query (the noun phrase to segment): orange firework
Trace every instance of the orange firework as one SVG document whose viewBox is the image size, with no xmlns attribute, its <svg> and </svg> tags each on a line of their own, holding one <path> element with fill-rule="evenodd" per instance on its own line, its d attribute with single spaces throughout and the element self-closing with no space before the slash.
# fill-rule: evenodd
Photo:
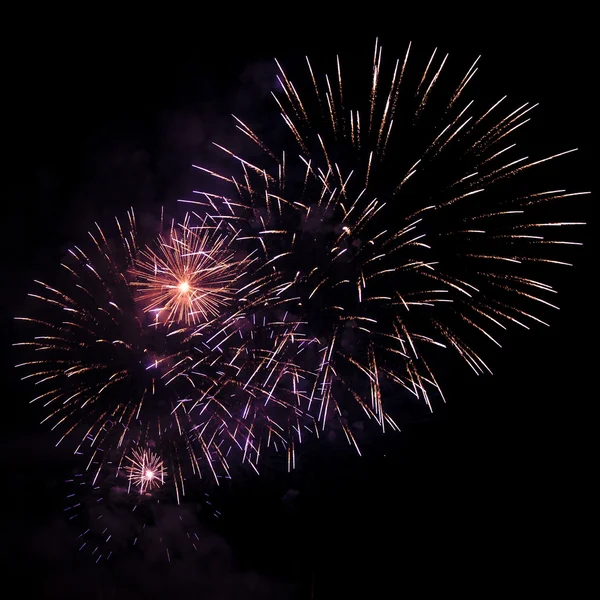
<svg viewBox="0 0 600 600">
<path fill-rule="evenodd" d="M 235 292 L 234 283 L 240 275 L 244 261 L 236 261 L 230 245 L 236 235 L 226 230 L 222 221 L 212 222 L 207 216 L 199 226 L 191 226 L 187 215 L 182 225 L 176 227 L 173 223 L 167 236 L 160 236 L 155 246 L 142 249 L 132 271 L 135 280 L 133 284 L 138 290 L 137 299 L 143 304 L 145 312 L 154 313 L 155 321 L 193 325 L 219 315 L 224 305 L 228 304 Z"/>
</svg>

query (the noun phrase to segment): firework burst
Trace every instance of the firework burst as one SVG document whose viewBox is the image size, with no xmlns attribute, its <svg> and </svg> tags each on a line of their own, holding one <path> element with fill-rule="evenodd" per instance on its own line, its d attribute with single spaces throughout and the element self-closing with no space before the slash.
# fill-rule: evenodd
<svg viewBox="0 0 600 600">
<path fill-rule="evenodd" d="M 190 226 L 189 215 L 180 227 L 173 225 L 167 237 L 160 237 L 154 246 L 141 250 L 132 270 L 134 285 L 138 291 L 138 300 L 144 305 L 144 311 L 152 313 L 156 320 L 172 324 L 182 323 L 189 326 L 219 315 L 233 297 L 235 281 L 246 261 L 236 260 L 231 248 L 232 236 L 225 226 L 221 227 L 204 222 L 197 226 Z"/>
<path fill-rule="evenodd" d="M 131 457 L 127 456 L 126 458 L 130 464 L 126 468 L 128 475 L 129 482 L 138 489 L 141 494 L 146 493 L 158 488 L 164 483 L 167 472 L 163 462 L 158 455 L 149 450 L 134 450 Z"/>
<path fill-rule="evenodd" d="M 127 229 L 117 220 L 116 237 L 95 226 L 90 248 L 74 247 L 63 265 L 67 279 L 59 288 L 37 281 L 42 292 L 31 294 L 40 305 L 40 316 L 19 318 L 32 329 L 31 340 L 15 344 L 35 352 L 34 358 L 18 365 L 41 391 L 31 402 L 42 403 L 48 412 L 43 420 L 62 433 L 57 443 L 69 438 L 76 453 L 89 455 L 88 470 L 109 460 L 126 466 L 132 458 L 127 452 L 133 442 L 141 447 L 151 442 L 157 447 L 179 502 L 186 492 L 186 481 L 207 472 L 214 481 L 230 476 L 232 464 L 240 460 L 256 470 L 259 457 L 267 446 L 287 453 L 290 466 L 294 464 L 294 449 L 307 430 L 314 431 L 314 419 L 307 414 L 309 381 L 315 376 L 301 365 L 302 355 L 315 344 L 303 331 L 304 324 L 285 308 L 293 301 L 278 296 L 266 274 L 260 272 L 252 253 L 236 251 L 238 232 L 223 215 L 213 211 L 203 216 L 187 216 L 179 223 L 172 222 L 166 234 L 147 246 L 141 246 L 133 212 L 129 212 Z M 215 282 L 214 304 L 194 296 L 193 306 L 205 301 L 205 318 L 194 317 L 167 301 L 158 312 L 149 296 L 161 297 L 161 287 L 152 276 L 162 255 L 165 265 L 193 265 L 189 283 L 197 290 L 196 276 L 203 269 L 204 284 Z M 139 472 L 134 485 L 145 492 L 164 480 L 163 476 L 147 480 Z M 133 457 L 136 464 L 150 459 L 145 453 Z M 160 281 L 175 274 L 160 274 Z"/>
<path fill-rule="evenodd" d="M 38 304 L 37 311 L 41 316 L 17 318 L 33 330 L 32 340 L 15 344 L 34 351 L 35 359 L 17 365 L 31 372 L 23 378 L 32 380 L 41 393 L 31 401 L 41 403 L 50 412 L 44 421 L 49 421 L 54 429 L 62 427 L 64 432 L 59 441 L 83 428 L 77 448 L 90 438 L 102 443 L 109 432 L 119 438 L 134 422 L 146 420 L 146 413 L 155 414 L 167 409 L 174 398 L 192 387 L 189 375 L 189 333 L 182 329 L 170 336 L 150 334 L 133 300 L 132 289 L 126 274 L 138 249 L 134 214 L 129 212 L 127 230 L 117 220 L 118 242 L 113 242 L 98 225 L 90 235 L 92 243 L 90 248 L 73 247 L 63 264 L 64 291 L 40 281 L 35 281 L 40 291 L 30 294 Z"/>
<path fill-rule="evenodd" d="M 259 157 L 250 161 L 220 145 L 214 144 L 240 167 L 237 175 L 196 167 L 218 180 L 219 189 L 204 193 L 204 200 L 183 201 L 213 206 L 219 199 L 228 207 L 235 206 L 238 219 L 263 252 L 262 269 L 269 274 L 279 298 L 296 298 L 296 309 L 322 345 L 313 388 L 308 394 L 319 421 L 325 426 L 329 414 L 337 415 L 350 442 L 357 444 L 343 414 L 350 398 L 383 428 L 397 428 L 386 389 L 397 384 L 432 408 L 432 397 L 444 398 L 428 348 L 453 349 L 477 375 L 491 370 L 478 347 L 483 343 L 501 346 L 499 335 L 510 326 L 548 325 L 537 308 L 556 308 L 553 287 L 541 280 L 547 267 L 570 265 L 551 251 L 579 245 L 570 234 L 582 222 L 548 216 L 559 200 L 587 194 L 539 186 L 539 178 L 525 176 L 575 150 L 531 158 L 518 152 L 516 132 L 526 124 L 534 107 L 528 103 L 504 110 L 505 97 L 479 111 L 467 96 L 479 59 L 454 82 L 447 70 L 448 57 L 433 53 L 421 68 L 408 60 L 412 48 L 386 72 L 380 44 L 376 43 L 372 64 L 362 87 L 354 69 L 350 82 L 344 82 L 340 58 L 334 62 L 334 76 L 319 76 L 307 58 L 305 84 L 295 84 L 277 62 L 279 90 L 272 94 L 287 134 L 262 136 L 236 116 L 236 126 Z"/>
<path fill-rule="evenodd" d="M 38 315 L 20 319 L 34 331 L 23 345 L 35 355 L 19 365 L 40 391 L 33 401 L 44 404 L 46 420 L 66 438 L 75 439 L 75 453 L 89 452 L 88 470 L 116 463 L 130 474 L 129 484 L 144 493 L 158 490 L 167 479 L 181 502 L 190 476 L 231 477 L 233 456 L 256 469 L 266 448 L 285 453 L 289 469 L 294 467 L 296 446 L 335 418 L 350 443 L 359 449 L 351 424 L 356 411 L 386 428 L 398 429 L 395 407 L 398 386 L 431 408 L 443 395 L 438 379 L 439 349 L 454 351 L 477 375 L 490 370 L 480 345 L 501 345 L 501 334 L 512 325 L 527 329 L 548 322 L 538 309 L 557 308 L 552 286 L 544 281 L 546 268 L 571 264 L 552 251 L 578 245 L 570 232 L 582 222 L 551 215 L 558 201 L 583 195 L 551 185 L 540 188 L 538 178 L 525 176 L 573 151 L 531 158 L 518 153 L 516 131 L 521 131 L 534 107 L 526 104 L 505 109 L 505 97 L 479 110 L 467 96 L 480 59 L 454 81 L 447 71 L 448 58 L 433 54 L 420 66 L 409 61 L 410 49 L 386 71 L 379 43 L 362 84 L 356 68 L 346 81 L 339 58 L 334 62 L 335 77 L 319 76 L 307 59 L 304 83 L 295 84 L 277 62 L 279 87 L 273 95 L 282 127 L 269 127 L 265 137 L 236 116 L 243 143 L 252 147 L 252 161 L 220 145 L 216 146 L 239 170 L 219 172 L 198 167 L 221 187 L 196 192 L 196 212 L 166 227 L 148 244 L 141 243 L 132 211 L 124 228 L 118 220 L 113 235 L 95 226 L 89 248 L 73 247 L 64 265 L 65 285 L 55 286 L 38 281 L 33 298 L 42 306 Z"/>
<path fill-rule="evenodd" d="M 116 220 L 116 236 L 98 227 L 89 234 L 92 242 L 89 248 L 73 247 L 62 265 L 65 277 L 61 289 L 36 280 L 40 292 L 30 294 L 37 303 L 38 316 L 18 318 L 32 330 L 31 340 L 15 345 L 34 351 L 35 357 L 17 366 L 30 372 L 23 379 L 32 380 L 40 393 L 31 401 L 43 404 L 48 413 L 42 422 L 50 422 L 52 429 L 63 430 L 58 443 L 67 438 L 74 441 L 75 453 L 90 452 L 90 465 L 99 452 L 109 452 L 113 448 L 126 449 L 131 440 L 149 437 L 167 446 L 184 449 L 190 445 L 186 434 L 193 426 L 187 417 L 173 412 L 177 403 L 195 393 L 196 385 L 191 372 L 194 365 L 194 331 L 184 326 L 155 327 L 156 319 L 139 310 L 132 276 L 140 250 L 134 212 L 128 212 L 127 228 Z M 188 230 L 189 217 L 180 226 L 170 225 L 172 234 L 181 229 L 179 238 L 191 235 Z M 224 235 L 219 239 L 223 250 L 228 240 Z M 176 481 L 181 468 L 171 470 Z"/>
</svg>

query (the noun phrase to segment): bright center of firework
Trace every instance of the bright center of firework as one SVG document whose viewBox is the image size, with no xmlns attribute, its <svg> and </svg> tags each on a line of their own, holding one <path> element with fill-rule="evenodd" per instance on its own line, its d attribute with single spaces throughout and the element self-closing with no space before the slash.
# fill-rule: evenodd
<svg viewBox="0 0 600 600">
<path fill-rule="evenodd" d="M 178 286 L 178 290 L 182 293 L 187 293 L 189 290 L 189 283 L 186 281 L 182 281 Z"/>
<path fill-rule="evenodd" d="M 154 472 L 151 470 L 146 470 L 145 474 L 145 478 L 150 480 L 154 478 Z"/>
</svg>

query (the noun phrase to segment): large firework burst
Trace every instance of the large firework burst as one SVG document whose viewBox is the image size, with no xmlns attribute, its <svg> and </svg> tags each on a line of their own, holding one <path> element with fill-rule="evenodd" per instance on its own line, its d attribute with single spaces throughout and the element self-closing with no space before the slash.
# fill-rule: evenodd
<svg viewBox="0 0 600 600">
<path fill-rule="evenodd" d="M 186 216 L 181 222 L 172 222 L 165 233 L 147 247 L 140 244 L 134 214 L 129 212 L 127 229 L 117 220 L 116 236 L 108 235 L 97 225 L 90 248 L 74 247 L 64 265 L 66 280 L 60 288 L 37 281 L 43 292 L 31 294 L 41 305 L 40 316 L 19 318 L 33 329 L 31 340 L 16 344 L 35 351 L 34 359 L 18 364 L 41 391 L 32 401 L 44 404 L 53 429 L 63 429 L 59 442 L 66 438 L 74 441 L 75 452 L 89 455 L 88 467 L 119 451 L 122 461 L 130 444 L 151 442 L 159 449 L 179 501 L 185 493 L 185 481 L 192 475 L 201 476 L 205 468 L 215 480 L 230 475 L 232 453 L 255 469 L 264 446 L 291 453 L 305 428 L 314 431 L 314 419 L 306 414 L 308 381 L 313 376 L 298 359 L 313 342 L 302 331 L 303 324 L 285 309 L 290 300 L 277 297 L 267 276 L 258 274 L 253 254 L 235 250 L 239 233 L 223 214 Z M 205 289 L 220 290 L 213 295 L 164 298 L 164 282 L 175 281 L 184 273 L 194 293 L 198 291 L 200 274 Z M 147 481 L 137 481 L 143 488 L 158 482 L 158 478 Z"/>
<path fill-rule="evenodd" d="M 297 298 L 296 310 L 322 344 L 317 378 L 309 395 L 323 425 L 333 410 L 344 424 L 350 397 L 382 427 L 396 428 L 386 387 L 397 383 L 432 407 L 432 396 L 444 397 L 426 348 L 454 349 L 476 374 L 491 371 L 480 350 L 481 341 L 500 346 L 498 334 L 513 324 L 528 329 L 535 324 L 547 324 L 535 309 L 556 306 L 550 296 L 556 292 L 542 280 L 546 267 L 571 264 L 551 252 L 577 243 L 570 232 L 582 222 L 547 217 L 559 199 L 587 194 L 540 186 L 540 179 L 525 175 L 575 150 L 530 158 L 518 152 L 515 133 L 525 125 L 534 106 L 526 104 L 505 109 L 505 97 L 478 111 L 467 95 L 479 58 L 454 84 L 445 69 L 448 57 L 438 57 L 436 50 L 420 67 L 409 64 L 410 49 L 387 73 L 383 66 L 381 45 L 376 45 L 370 74 L 361 83 L 354 68 L 349 82 L 343 79 L 340 59 L 334 62 L 335 76 L 318 76 L 307 58 L 305 84 L 295 84 L 277 62 L 279 89 L 272 94 L 284 125 L 283 131 L 269 123 L 252 127 L 236 116 L 236 127 L 252 145 L 245 157 L 217 144 L 239 167 L 239 174 L 196 167 L 217 179 L 221 188 L 204 193 L 204 199 L 185 202 L 234 206 L 247 237 L 257 240 L 263 253 L 262 272 L 269 273 L 279 297 Z M 350 442 L 355 441 L 349 428 L 344 427 Z"/>
</svg>

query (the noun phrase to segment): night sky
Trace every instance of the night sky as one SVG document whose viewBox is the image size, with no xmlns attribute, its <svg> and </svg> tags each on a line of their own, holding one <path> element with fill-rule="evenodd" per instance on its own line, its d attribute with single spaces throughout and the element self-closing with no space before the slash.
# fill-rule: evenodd
<svg viewBox="0 0 600 600">
<path fill-rule="evenodd" d="M 131 206 L 152 212 L 189 194 L 199 180 L 190 165 L 208 155 L 212 139 L 227 139 L 232 129 L 230 114 L 249 114 L 269 99 L 273 59 L 340 55 L 347 66 L 354 54 L 370 58 L 377 34 L 387 55 L 402 56 L 410 39 L 423 56 L 439 46 L 462 72 L 482 53 L 478 83 L 494 95 L 541 103 L 522 138 L 523 146 L 580 147 L 580 153 L 561 164 L 565 186 L 579 192 L 592 189 L 593 84 L 591 16 L 569 9 L 571 14 L 507 15 L 496 5 L 488 16 L 406 15 L 397 26 L 385 16 L 346 23 L 345 17 L 269 17 L 257 26 L 232 12 L 226 17 L 196 20 L 182 12 L 180 24 L 103 26 L 95 22 L 73 29 L 55 15 L 26 26 L 15 19 L 15 47 L 4 53 L 2 235 L 2 408 L 0 454 L 2 469 L 2 567 L 9 597 L 121 599 L 152 598 L 252 599 L 401 598 L 415 589 L 460 592 L 470 590 L 485 598 L 495 592 L 537 594 L 551 590 L 575 596 L 586 529 L 579 502 L 589 476 L 582 458 L 588 453 L 586 427 L 593 397 L 592 341 L 592 226 L 578 232 L 585 245 L 573 253 L 575 268 L 553 272 L 561 309 L 551 314 L 551 328 L 538 327 L 527 335 L 513 330 L 500 351 L 488 353 L 495 375 L 477 378 L 465 365 L 446 372 L 445 393 L 449 403 L 432 415 L 417 409 L 403 422 L 403 431 L 384 438 L 374 429 L 359 458 L 333 436 L 303 449 L 298 471 L 288 476 L 275 462 L 264 476 L 243 475 L 210 496 L 223 515 L 216 520 L 205 509 L 194 517 L 201 538 L 199 555 L 165 564 L 142 552 L 100 565 L 80 555 L 64 518 L 62 484 L 74 461 L 39 422 L 41 415 L 26 403 L 31 390 L 18 380 L 11 345 L 18 338 L 13 322 L 35 277 L 50 278 L 69 244 L 83 238 L 94 221 L 106 221 Z M 590 223 L 593 196 L 583 196 L 562 214 Z"/>
</svg>

